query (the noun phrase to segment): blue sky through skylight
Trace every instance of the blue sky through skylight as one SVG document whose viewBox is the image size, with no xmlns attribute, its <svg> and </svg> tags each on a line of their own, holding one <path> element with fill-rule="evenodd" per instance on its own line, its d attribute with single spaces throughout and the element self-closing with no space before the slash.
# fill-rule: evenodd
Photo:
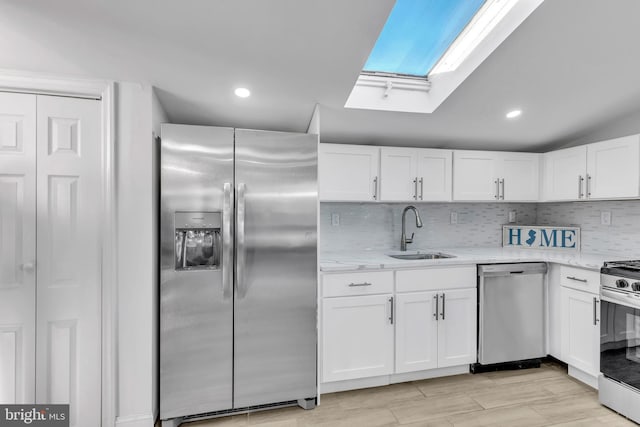
<svg viewBox="0 0 640 427">
<path fill-rule="evenodd" d="M 373 71 L 424 76 L 430 71 L 484 3 L 484 0 L 397 0 L 393 9 L 364 67 L 364 71 Z"/>
</svg>

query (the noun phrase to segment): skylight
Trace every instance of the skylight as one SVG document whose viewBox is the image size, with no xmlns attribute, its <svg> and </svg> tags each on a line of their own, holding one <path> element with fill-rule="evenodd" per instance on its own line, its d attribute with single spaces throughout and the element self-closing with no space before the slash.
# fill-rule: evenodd
<svg viewBox="0 0 640 427">
<path fill-rule="evenodd" d="M 426 76 L 436 64 L 482 6 L 485 0 L 397 0 L 393 9 L 364 67 L 364 72 L 378 72 L 403 75 Z"/>
</svg>

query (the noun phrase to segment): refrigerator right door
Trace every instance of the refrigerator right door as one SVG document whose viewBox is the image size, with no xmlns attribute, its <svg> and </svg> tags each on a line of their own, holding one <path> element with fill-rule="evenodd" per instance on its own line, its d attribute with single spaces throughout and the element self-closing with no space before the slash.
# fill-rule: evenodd
<svg viewBox="0 0 640 427">
<path fill-rule="evenodd" d="M 234 330 L 234 409 L 316 397 L 317 287 L 317 135 L 258 131 L 237 129 L 235 134 L 236 168 L 236 256 Z"/>
</svg>

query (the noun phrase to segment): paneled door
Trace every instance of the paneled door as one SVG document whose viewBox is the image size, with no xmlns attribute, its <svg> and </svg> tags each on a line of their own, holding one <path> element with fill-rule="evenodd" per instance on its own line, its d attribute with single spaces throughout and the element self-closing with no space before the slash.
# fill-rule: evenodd
<svg viewBox="0 0 640 427">
<path fill-rule="evenodd" d="M 0 93 L 0 403 L 6 404 L 23 403 L 33 403 L 35 395 L 35 325 L 36 277 L 34 268 L 36 255 L 36 126 L 36 95 Z"/>
<path fill-rule="evenodd" d="M 95 100 L 24 94 L 0 93 L 0 403 L 69 403 L 71 426 L 99 426 L 101 422 L 101 199 L 101 103 Z"/>
<path fill-rule="evenodd" d="M 70 425 L 81 426 L 100 425 L 101 419 L 101 328 L 100 231 L 101 219 L 100 152 L 101 106 L 99 101 L 63 97 L 37 96 L 37 306 L 36 345 L 36 402 L 41 403 L 70 403 Z"/>
</svg>

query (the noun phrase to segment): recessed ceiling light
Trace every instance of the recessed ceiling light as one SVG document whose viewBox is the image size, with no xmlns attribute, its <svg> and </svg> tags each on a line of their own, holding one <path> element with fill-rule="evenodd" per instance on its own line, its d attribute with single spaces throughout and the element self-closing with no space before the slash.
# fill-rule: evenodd
<svg viewBox="0 0 640 427">
<path fill-rule="evenodd" d="M 249 89 L 241 87 L 235 89 L 235 95 L 242 98 L 246 98 L 250 96 L 251 93 Z"/>
<path fill-rule="evenodd" d="M 521 115 L 522 113 L 522 111 L 518 109 L 510 111 L 506 114 L 506 118 L 511 119 L 515 118 Z"/>
</svg>

